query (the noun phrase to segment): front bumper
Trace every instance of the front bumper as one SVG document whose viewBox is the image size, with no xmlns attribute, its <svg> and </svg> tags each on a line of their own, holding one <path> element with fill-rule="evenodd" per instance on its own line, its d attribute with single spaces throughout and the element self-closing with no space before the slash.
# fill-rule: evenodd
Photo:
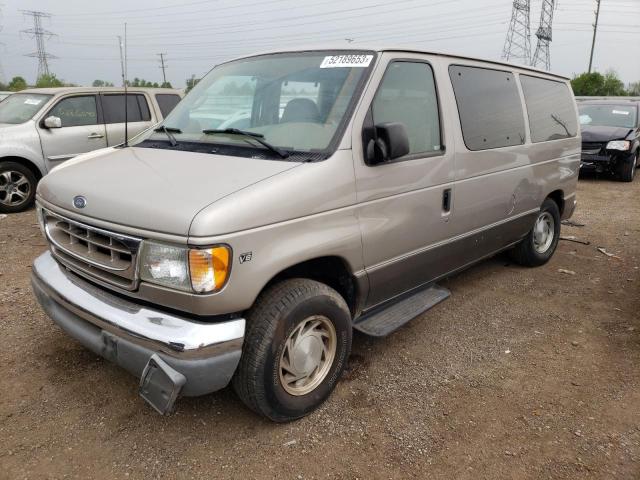
<svg viewBox="0 0 640 480">
<path fill-rule="evenodd" d="M 602 172 L 610 170 L 614 163 L 612 156 L 606 155 L 582 155 L 581 159 L 580 168 L 583 171 L 591 171 Z"/>
<path fill-rule="evenodd" d="M 119 365 L 138 377 L 142 376 L 152 356 L 156 355 L 173 369 L 187 378 L 179 393 L 185 396 L 198 396 L 221 389 L 228 384 L 239 363 L 245 328 L 245 320 L 241 318 L 213 323 L 202 322 L 146 307 L 114 295 L 69 273 L 54 260 L 50 253 L 46 252 L 35 260 L 32 271 L 32 288 L 40 304 L 49 317 L 71 336 L 93 352 Z"/>
</svg>

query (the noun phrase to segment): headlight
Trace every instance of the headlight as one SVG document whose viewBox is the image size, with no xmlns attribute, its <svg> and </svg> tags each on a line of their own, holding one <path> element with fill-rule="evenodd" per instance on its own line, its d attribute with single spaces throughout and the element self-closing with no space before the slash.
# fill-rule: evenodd
<svg viewBox="0 0 640 480">
<path fill-rule="evenodd" d="M 606 148 L 606 149 L 611 150 L 617 150 L 624 151 L 629 150 L 630 146 L 630 142 L 625 140 L 620 140 L 616 141 L 611 141 L 607 143 Z"/>
<path fill-rule="evenodd" d="M 189 249 L 145 241 L 142 246 L 140 278 L 144 281 L 173 288 L 184 291 L 193 291 L 197 293 L 207 293 L 221 289 L 227 281 L 230 269 L 230 249 L 224 245 L 205 249 Z"/>
</svg>

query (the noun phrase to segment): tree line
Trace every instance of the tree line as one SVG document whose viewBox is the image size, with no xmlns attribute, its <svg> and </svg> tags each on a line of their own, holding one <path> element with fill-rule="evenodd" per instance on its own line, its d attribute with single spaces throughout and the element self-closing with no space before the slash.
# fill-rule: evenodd
<svg viewBox="0 0 640 480">
<path fill-rule="evenodd" d="M 640 81 L 632 82 L 625 88 L 624 83 L 620 80 L 615 71 L 611 70 L 603 74 L 597 72 L 587 73 L 583 73 L 574 77 L 571 81 L 572 88 L 576 96 L 640 96 Z"/>
<path fill-rule="evenodd" d="M 0 82 L 0 91 L 12 91 L 16 92 L 22 90 L 32 87 L 37 88 L 67 87 L 78 86 L 75 84 L 66 82 L 60 79 L 55 74 L 41 75 L 36 81 L 35 85 L 29 85 L 23 76 L 15 76 L 7 83 Z M 127 85 L 133 87 L 173 88 L 170 82 L 153 82 L 135 77 L 132 81 L 127 81 Z M 92 81 L 92 87 L 113 87 L 115 83 L 99 79 Z M 188 86 L 189 80 L 186 81 Z"/>
</svg>

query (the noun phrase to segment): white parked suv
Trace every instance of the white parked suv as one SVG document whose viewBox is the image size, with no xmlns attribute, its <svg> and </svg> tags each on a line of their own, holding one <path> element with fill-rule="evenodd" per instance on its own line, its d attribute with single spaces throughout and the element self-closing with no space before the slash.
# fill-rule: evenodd
<svg viewBox="0 0 640 480">
<path fill-rule="evenodd" d="M 125 128 L 125 100 L 123 88 L 100 88 L 65 87 L 61 88 L 29 89 L 11 95 L 0 103 L 0 214 L 22 211 L 32 205 L 38 180 L 58 164 L 79 154 L 123 143 Z M 181 99 L 182 93 L 178 90 L 166 89 L 128 88 L 127 102 L 128 134 L 130 138 L 161 121 Z"/>
</svg>

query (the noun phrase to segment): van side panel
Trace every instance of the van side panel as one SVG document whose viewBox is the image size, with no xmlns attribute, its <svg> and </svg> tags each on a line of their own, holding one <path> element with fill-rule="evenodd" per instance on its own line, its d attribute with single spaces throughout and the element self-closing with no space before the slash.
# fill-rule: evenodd
<svg viewBox="0 0 640 480">
<path fill-rule="evenodd" d="M 451 97 L 449 113 L 456 125 L 454 133 L 456 141 L 454 212 L 452 228 L 454 236 L 476 236 L 473 232 L 484 230 L 484 234 L 470 246 L 477 257 L 481 258 L 516 242 L 528 233 L 543 201 L 552 191 L 561 190 L 567 202 L 572 206 L 576 187 L 580 154 L 580 136 L 537 143 L 532 143 L 526 106 L 519 80 L 516 84 L 520 97 L 520 106 L 525 126 L 524 144 L 483 150 L 470 151 L 465 143 L 453 87 L 447 84 L 447 92 Z M 461 61 L 457 59 L 451 62 L 456 65 L 462 64 L 480 68 L 500 68 L 473 61 Z M 504 68 L 504 72 L 513 73 L 518 78 L 517 69 Z"/>
</svg>

